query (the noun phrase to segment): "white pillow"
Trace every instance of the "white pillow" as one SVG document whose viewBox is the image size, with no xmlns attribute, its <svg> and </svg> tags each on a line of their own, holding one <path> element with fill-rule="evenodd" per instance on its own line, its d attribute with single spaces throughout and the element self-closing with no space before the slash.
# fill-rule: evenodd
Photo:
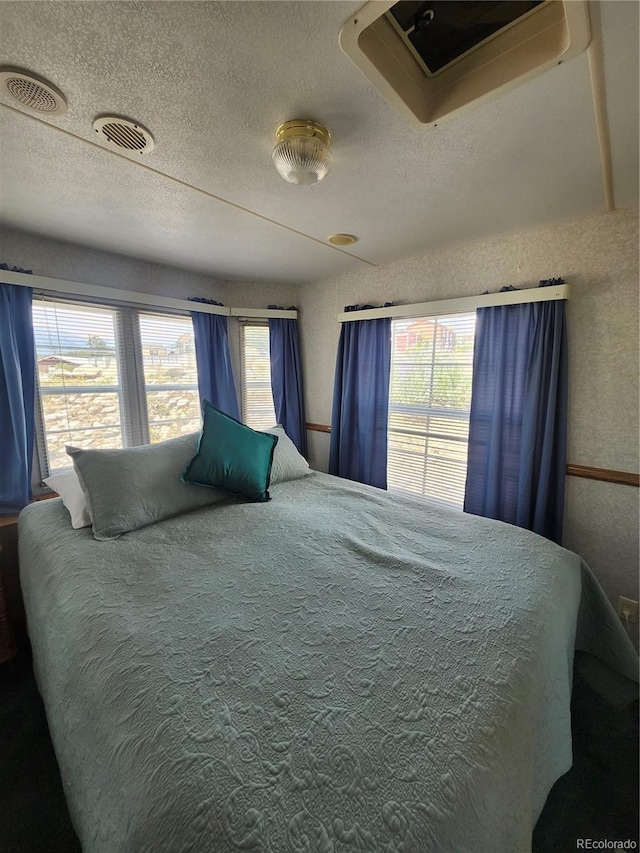
<svg viewBox="0 0 640 853">
<path fill-rule="evenodd" d="M 64 505 L 70 514 L 72 527 L 78 529 L 91 525 L 92 521 L 89 512 L 85 494 L 74 469 L 56 473 L 42 481 L 61 497 Z"/>
<path fill-rule="evenodd" d="M 277 425 L 269 429 L 260 431 L 278 436 L 278 441 L 275 447 L 271 472 L 271 485 L 291 480 L 299 479 L 312 473 L 308 463 L 298 451 L 293 441 L 289 438 L 281 425 Z"/>
</svg>

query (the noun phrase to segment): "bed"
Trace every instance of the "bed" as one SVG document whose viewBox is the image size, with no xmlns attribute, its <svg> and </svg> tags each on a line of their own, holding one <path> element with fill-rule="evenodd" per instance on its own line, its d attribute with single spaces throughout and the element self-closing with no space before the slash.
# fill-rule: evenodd
<svg viewBox="0 0 640 853">
<path fill-rule="evenodd" d="M 106 542 L 96 542 L 89 528 L 74 530 L 59 498 L 27 506 L 20 517 L 20 567 L 35 668 L 73 822 L 85 853 L 236 852 L 375 853 L 496 853 L 531 850 L 531 832 L 553 782 L 571 766 L 570 699 L 574 645 L 598 655 L 628 677 L 637 678 L 637 656 L 598 585 L 579 557 L 530 532 L 315 472 L 309 476 L 272 487 L 271 500 L 260 504 L 229 500 L 169 519 Z"/>
</svg>

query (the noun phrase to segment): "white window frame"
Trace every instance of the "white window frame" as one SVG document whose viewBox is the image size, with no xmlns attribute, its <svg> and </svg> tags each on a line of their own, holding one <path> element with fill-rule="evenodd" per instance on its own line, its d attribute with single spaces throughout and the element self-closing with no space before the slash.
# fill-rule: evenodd
<svg viewBox="0 0 640 853">
<path fill-rule="evenodd" d="M 120 386 L 121 425 L 124 447 L 138 446 L 150 443 L 149 420 L 147 405 L 145 378 L 139 317 L 145 314 L 175 316 L 190 320 L 190 312 L 163 307 L 132 306 L 113 301 L 75 298 L 64 295 L 34 294 L 34 301 L 49 301 L 68 306 L 105 308 L 115 312 Z M 35 385 L 35 433 L 32 475 L 32 489 L 35 494 L 41 494 L 48 490 L 42 481 L 51 474 L 49 461 L 38 371 L 36 350 Z M 62 470 L 56 467 L 55 472 Z"/>
</svg>

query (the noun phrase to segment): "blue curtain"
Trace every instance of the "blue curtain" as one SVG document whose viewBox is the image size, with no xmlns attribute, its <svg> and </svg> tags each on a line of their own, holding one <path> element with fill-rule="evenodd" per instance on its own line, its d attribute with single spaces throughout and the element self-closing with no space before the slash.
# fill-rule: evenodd
<svg viewBox="0 0 640 853">
<path fill-rule="evenodd" d="M 567 344 L 564 300 L 477 309 L 467 476 L 464 508 L 466 512 L 501 520 L 529 529 L 559 543 L 562 537 L 566 459 L 567 409 Z"/>
<path fill-rule="evenodd" d="M 0 452 L 2 459 L 0 467 L 0 514 L 11 515 L 20 511 L 31 500 L 31 476 L 34 441 L 35 352 L 31 309 L 33 288 L 3 283 L 0 271 Z M 0 264 L 0 270 L 10 270 L 6 264 Z M 14 267 L 13 272 L 31 272 Z"/>
<path fill-rule="evenodd" d="M 271 383 L 277 423 L 281 424 L 302 455 L 307 457 L 307 447 L 303 392 L 303 384 L 297 319 L 269 318 L 270 363 L 271 371 Z"/>
<path fill-rule="evenodd" d="M 387 432 L 391 346 L 391 319 L 353 321 L 342 324 L 336 364 L 331 431 L 329 473 L 385 489 L 387 485 Z M 358 310 L 359 306 L 349 306 L 345 310 Z"/>
<path fill-rule="evenodd" d="M 200 402 L 207 400 L 223 412 L 239 420 L 240 416 L 232 368 L 226 316 L 195 311 L 190 313 L 193 322 Z M 216 305 L 221 305 L 221 303 L 201 298 L 194 298 L 190 301 Z"/>
</svg>

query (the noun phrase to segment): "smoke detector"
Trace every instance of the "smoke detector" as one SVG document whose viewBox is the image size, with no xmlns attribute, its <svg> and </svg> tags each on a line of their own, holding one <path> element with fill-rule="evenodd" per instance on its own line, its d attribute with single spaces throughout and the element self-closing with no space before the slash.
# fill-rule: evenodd
<svg viewBox="0 0 640 853">
<path fill-rule="evenodd" d="M 398 0 L 371 0 L 343 25 L 339 39 L 341 48 L 381 94 L 417 128 L 433 126 L 445 119 L 576 56 L 589 45 L 590 31 L 586 0 Z"/>
<path fill-rule="evenodd" d="M 51 115 L 61 115 L 67 112 L 67 104 L 64 96 L 52 83 L 27 70 L 10 67 L 2 67 L 0 71 L 0 89 L 9 94 L 11 98 L 23 106 L 42 114 Z"/>
<path fill-rule="evenodd" d="M 92 126 L 94 130 L 100 137 L 102 141 L 113 147 L 136 153 L 148 153 L 154 149 L 154 141 L 150 132 L 140 124 L 131 120 L 119 116 L 109 115 L 96 117 Z"/>
</svg>

